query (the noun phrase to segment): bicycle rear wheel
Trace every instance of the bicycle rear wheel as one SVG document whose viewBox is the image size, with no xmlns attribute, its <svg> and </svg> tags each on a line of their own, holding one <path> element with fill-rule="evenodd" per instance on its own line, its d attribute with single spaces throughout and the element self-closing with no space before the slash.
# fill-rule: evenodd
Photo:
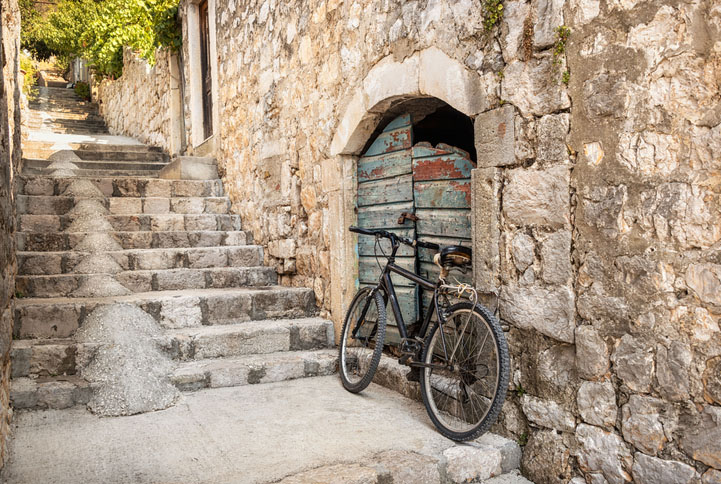
<svg viewBox="0 0 721 484">
<path fill-rule="evenodd" d="M 386 311 L 383 297 L 379 291 L 372 292 L 371 288 L 367 287 L 360 290 L 353 299 L 347 313 L 341 333 L 339 359 L 340 375 L 343 386 L 350 392 L 357 393 L 366 388 L 370 383 L 377 369 L 381 356 L 386 327 Z"/>
<path fill-rule="evenodd" d="M 421 379 L 421 389 L 424 404 L 433 423 L 444 436 L 457 441 L 473 440 L 487 431 L 496 419 L 504 402 L 509 379 L 510 362 L 506 340 L 499 324 L 486 308 L 465 302 L 453 305 L 449 310 L 449 315 L 442 328 L 437 322 L 427 335 L 422 356 L 422 362 L 435 366 L 424 367 Z"/>
</svg>

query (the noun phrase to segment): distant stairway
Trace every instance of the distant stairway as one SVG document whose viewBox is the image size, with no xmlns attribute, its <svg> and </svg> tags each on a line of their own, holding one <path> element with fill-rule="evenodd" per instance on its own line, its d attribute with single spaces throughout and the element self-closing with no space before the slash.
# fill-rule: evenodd
<svg viewBox="0 0 721 484">
<path fill-rule="evenodd" d="M 157 322 L 162 332 L 151 338 L 173 364 L 169 380 L 181 391 L 269 382 L 335 373 L 337 366 L 332 323 L 317 317 L 312 289 L 278 287 L 274 269 L 263 266 L 263 248 L 253 244 L 249 233 L 242 231 L 240 216 L 232 214 L 220 180 L 167 180 L 156 177 L 169 158 L 156 148 L 135 144 L 114 144 L 108 135 L 101 142 L 77 142 L 71 137 L 59 144 L 61 135 L 108 133 L 94 106 L 79 100 L 69 89 L 43 88 L 40 99 L 31 105 L 30 140 L 23 143 L 24 170 L 17 183 L 17 250 L 18 268 L 14 342 L 12 350 L 12 403 L 15 409 L 65 408 L 90 402 L 95 388 L 81 376 L 102 342 L 79 341 L 75 335 L 95 310 L 106 305 L 127 304 L 140 308 Z"/>
</svg>

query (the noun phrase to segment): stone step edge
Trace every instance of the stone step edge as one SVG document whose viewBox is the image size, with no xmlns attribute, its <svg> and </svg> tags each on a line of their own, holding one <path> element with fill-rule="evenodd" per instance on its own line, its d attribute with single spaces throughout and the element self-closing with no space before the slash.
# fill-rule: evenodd
<svg viewBox="0 0 721 484">
<path fill-rule="evenodd" d="M 252 233 L 243 230 L 217 231 L 206 230 L 204 231 L 110 231 L 106 233 L 117 240 L 120 245 L 125 247 L 121 250 L 141 250 L 183 248 L 215 248 L 232 246 L 239 247 L 254 245 L 252 241 Z M 55 252 L 67 252 L 72 251 L 71 242 L 78 243 L 92 232 L 68 232 L 56 233 L 34 232 L 23 232 L 17 231 L 15 238 L 16 242 L 21 252 L 47 253 L 51 251 L 36 248 L 32 250 L 25 249 L 26 245 L 33 244 L 37 245 L 41 243 L 38 239 L 53 238 L 49 243 L 46 239 L 42 244 L 46 245 L 61 242 L 68 247 L 61 250 L 51 250 Z M 183 238 L 187 237 L 189 244 L 193 238 L 197 238 L 196 244 L 204 237 L 221 237 L 220 244 L 213 243 L 206 245 L 182 245 L 182 241 L 173 240 L 167 241 L 167 245 L 160 239 L 169 238 Z M 145 240 L 148 242 L 147 246 L 141 243 Z M 140 246 L 126 246 L 132 244 L 140 244 Z M 230 238 L 230 243 L 224 243 Z M 237 244 L 242 241 L 246 242 L 243 244 Z M 153 234 L 159 234 L 155 238 Z"/>
<path fill-rule="evenodd" d="M 78 202 L 85 200 L 97 201 L 108 210 L 107 215 L 165 215 L 180 214 L 185 215 L 218 214 L 225 215 L 230 214 L 230 199 L 224 196 L 216 197 L 110 197 L 80 198 L 49 195 L 17 195 L 17 215 L 41 215 L 64 216 L 76 206 Z M 28 204 L 35 203 L 30 198 L 43 199 L 42 206 L 28 207 Z M 152 202 L 161 202 L 159 206 L 153 206 Z M 190 207 L 183 207 L 182 204 L 190 204 Z M 123 206 L 127 204 L 132 206 Z"/>
<path fill-rule="evenodd" d="M 102 255 L 110 255 L 114 254 L 127 255 L 132 255 L 136 253 L 148 254 L 152 251 L 159 253 L 164 253 L 168 251 L 177 251 L 181 252 L 190 251 L 198 251 L 215 249 L 220 250 L 230 250 L 239 248 L 261 250 L 263 246 L 256 244 L 247 244 L 245 245 L 235 245 L 204 247 L 189 247 L 167 248 L 151 248 L 125 249 L 110 251 L 102 251 Z M 53 255 L 62 256 L 71 255 L 86 256 L 95 254 L 95 252 L 68 250 L 62 251 L 16 251 L 17 256 L 27 257 L 40 256 L 49 256 Z M 240 232 L 238 231 L 218 231 L 221 232 Z M 67 232 L 58 232 L 58 234 L 64 234 Z"/>
<path fill-rule="evenodd" d="M 182 391 L 194 391 L 211 388 L 231 387 L 262 383 L 269 383 L 307 377 L 331 375 L 337 373 L 338 353 L 334 348 L 308 351 L 287 351 L 228 358 L 212 358 L 181 363 L 171 377 L 171 381 Z"/>
<path fill-rule="evenodd" d="M 97 169 L 73 169 L 73 174 L 72 179 L 78 179 L 103 177 L 107 177 L 119 179 L 121 178 L 132 179 L 138 178 L 149 179 L 158 179 L 156 174 L 160 171 L 159 169 L 145 170 L 119 170 L 109 169 L 105 170 Z M 47 178 L 55 178 L 53 174 L 55 170 L 30 168 L 23 168 L 23 175 L 36 175 Z M 57 178 L 69 178 L 64 175 Z"/>
<path fill-rule="evenodd" d="M 221 346 L 219 355 L 211 358 L 229 358 L 253 354 L 276 353 L 282 351 L 303 351 L 334 348 L 334 329 L 331 321 L 317 317 L 307 317 L 294 319 L 248 321 L 219 326 L 206 326 L 178 329 L 166 329 L 154 339 L 167 355 L 177 362 L 185 362 L 207 358 L 203 355 L 214 354 L 213 347 Z M 54 338 L 50 339 L 16 339 L 11 350 L 12 374 L 13 379 L 28 377 L 32 375 L 73 375 L 77 373 L 77 355 L 91 355 L 101 343 L 81 343 L 72 338 Z M 288 339 L 282 342 L 283 350 L 275 349 L 273 344 L 265 346 L 256 344 L 273 337 L 275 334 Z M 253 348 L 244 347 L 234 351 L 231 347 L 240 341 L 249 343 Z M 222 347 L 225 342 L 229 351 Z"/>
<path fill-rule="evenodd" d="M 155 301 L 163 299 L 175 299 L 179 297 L 206 297 L 230 295 L 253 295 L 273 293 L 313 293 L 311 288 L 274 285 L 256 288 L 250 287 L 215 289 L 152 291 L 123 296 L 114 296 L 83 298 L 64 297 L 58 298 L 20 298 L 15 301 L 15 308 L 19 309 L 35 305 L 50 305 L 67 304 L 71 305 L 102 304 L 127 303 L 150 301 Z"/>
<path fill-rule="evenodd" d="M 16 275 L 16 294 L 21 293 L 23 297 L 44 298 L 67 297 L 84 298 L 85 296 L 71 294 L 84 284 L 91 281 L 93 277 L 109 275 L 132 293 L 147 292 L 148 287 L 153 291 L 180 289 L 219 289 L 237 287 L 238 282 L 247 287 L 265 287 L 277 284 L 277 274 L 274 268 L 260 265 L 244 266 L 133 270 L 109 274 L 100 273 L 92 274 L 64 273 L 60 274 Z M 46 286 L 55 286 L 74 282 L 74 288 L 64 290 Z M 214 276 L 220 277 L 218 281 L 213 280 Z M 188 279 L 177 282 L 177 278 Z M 57 293 L 63 291 L 67 296 Z"/>
<path fill-rule="evenodd" d="M 325 482 L 332 476 L 332 482 L 339 484 L 363 483 L 410 482 L 422 484 L 464 484 L 470 482 L 481 482 L 485 484 L 534 484 L 522 476 L 519 471 L 521 450 L 518 445 L 494 434 L 486 434 L 469 444 L 451 443 L 448 447 L 428 453 L 394 449 L 337 463 L 327 464 L 292 474 L 271 482 L 278 484 L 291 484 Z"/>
<path fill-rule="evenodd" d="M 236 383 L 215 386 L 240 386 L 250 384 L 277 382 L 306 377 L 333 375 L 337 369 L 337 355 L 335 350 L 316 350 L 314 351 L 288 351 L 249 356 L 231 359 L 221 359 L 199 360 L 206 364 L 213 362 L 230 370 Z M 92 397 L 92 385 L 79 375 L 64 375 L 36 379 L 28 377 L 15 378 L 10 381 L 10 401 L 14 409 L 34 410 L 51 409 L 64 409 L 87 404 Z M 180 363 L 178 369 L 169 378 L 182 391 L 194 391 L 212 387 L 210 376 L 197 372 L 192 373 L 182 372 L 196 362 Z M 237 374 L 238 369 L 245 372 L 241 375 Z M 226 379 L 223 383 L 232 383 Z M 232 361 L 237 366 L 230 366 Z"/>
<path fill-rule="evenodd" d="M 16 301 L 14 311 L 15 324 L 13 329 L 15 338 L 69 338 L 82 326 L 89 315 L 99 307 L 118 304 L 134 305 L 146 312 L 164 328 L 199 327 L 205 325 L 223 325 L 241 321 L 296 318 L 316 316 L 318 311 L 313 290 L 308 288 L 292 288 L 276 286 L 215 289 L 200 289 L 146 292 L 119 296 L 75 298 L 23 298 Z"/>
</svg>

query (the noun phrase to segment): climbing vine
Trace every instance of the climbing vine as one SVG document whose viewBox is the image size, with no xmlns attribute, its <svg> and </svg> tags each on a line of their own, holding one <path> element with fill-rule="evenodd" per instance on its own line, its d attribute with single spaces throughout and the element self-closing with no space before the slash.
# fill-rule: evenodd
<svg viewBox="0 0 721 484">
<path fill-rule="evenodd" d="M 178 0 L 60 0 L 56 9 L 44 17 L 36 19 L 37 25 L 28 31 L 33 31 L 36 41 L 41 41 L 57 56 L 66 61 L 74 57 L 86 58 L 97 73 L 104 76 L 118 76 L 122 74 L 123 48 L 127 45 L 153 64 L 155 51 L 160 46 L 178 50 L 181 43 L 179 26 L 177 22 Z"/>
</svg>

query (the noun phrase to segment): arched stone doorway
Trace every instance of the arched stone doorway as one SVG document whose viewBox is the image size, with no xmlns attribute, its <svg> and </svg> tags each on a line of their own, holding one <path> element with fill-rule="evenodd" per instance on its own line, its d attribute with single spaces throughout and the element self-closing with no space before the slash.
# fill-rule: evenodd
<svg viewBox="0 0 721 484">
<path fill-rule="evenodd" d="M 331 145 L 331 157 L 323 168 L 327 174 L 324 186 L 329 195 L 330 214 L 334 224 L 331 230 L 331 302 L 333 319 L 339 334 L 345 307 L 358 288 L 357 241 L 347 230 L 348 226 L 357 223 L 357 170 L 358 160 L 373 139 L 391 120 L 410 109 L 420 110 L 425 118 L 430 118 L 426 127 L 421 126 L 421 132 L 438 133 L 432 126 L 430 114 L 441 108 L 449 109 L 468 120 L 468 131 L 476 116 L 490 108 L 489 95 L 482 90 L 484 83 L 480 77 L 435 47 L 416 53 L 401 62 L 395 61 L 392 56 L 384 58 L 372 68 L 343 112 Z M 471 140 L 470 152 L 475 151 L 476 144 Z M 512 136 L 512 125 L 507 128 Z M 489 190 L 495 189 L 492 182 Z"/>
<path fill-rule="evenodd" d="M 475 167 L 472 123 L 468 117 L 435 98 L 422 98 L 400 103 L 387 117 L 395 116 L 394 112 L 405 112 L 388 122 L 384 120 L 379 126 L 380 132 L 372 136 L 357 163 L 357 225 L 363 228 L 388 230 L 401 236 L 446 245 L 458 245 L 471 246 L 471 172 Z M 379 279 L 384 258 L 391 250 L 389 241 L 365 237 L 357 237 L 358 285 L 375 285 Z M 424 308 L 428 305 L 430 294 L 407 279 L 393 275 L 396 291 L 406 326 L 422 320 Z M 438 278 L 438 270 L 433 261 L 434 251 L 403 246 L 398 252 L 396 263 L 431 280 Z M 386 338 L 387 343 L 393 345 L 400 340 L 395 319 L 391 313 Z M 455 275 L 464 282 L 472 282 L 472 275 L 468 273 Z"/>
</svg>

